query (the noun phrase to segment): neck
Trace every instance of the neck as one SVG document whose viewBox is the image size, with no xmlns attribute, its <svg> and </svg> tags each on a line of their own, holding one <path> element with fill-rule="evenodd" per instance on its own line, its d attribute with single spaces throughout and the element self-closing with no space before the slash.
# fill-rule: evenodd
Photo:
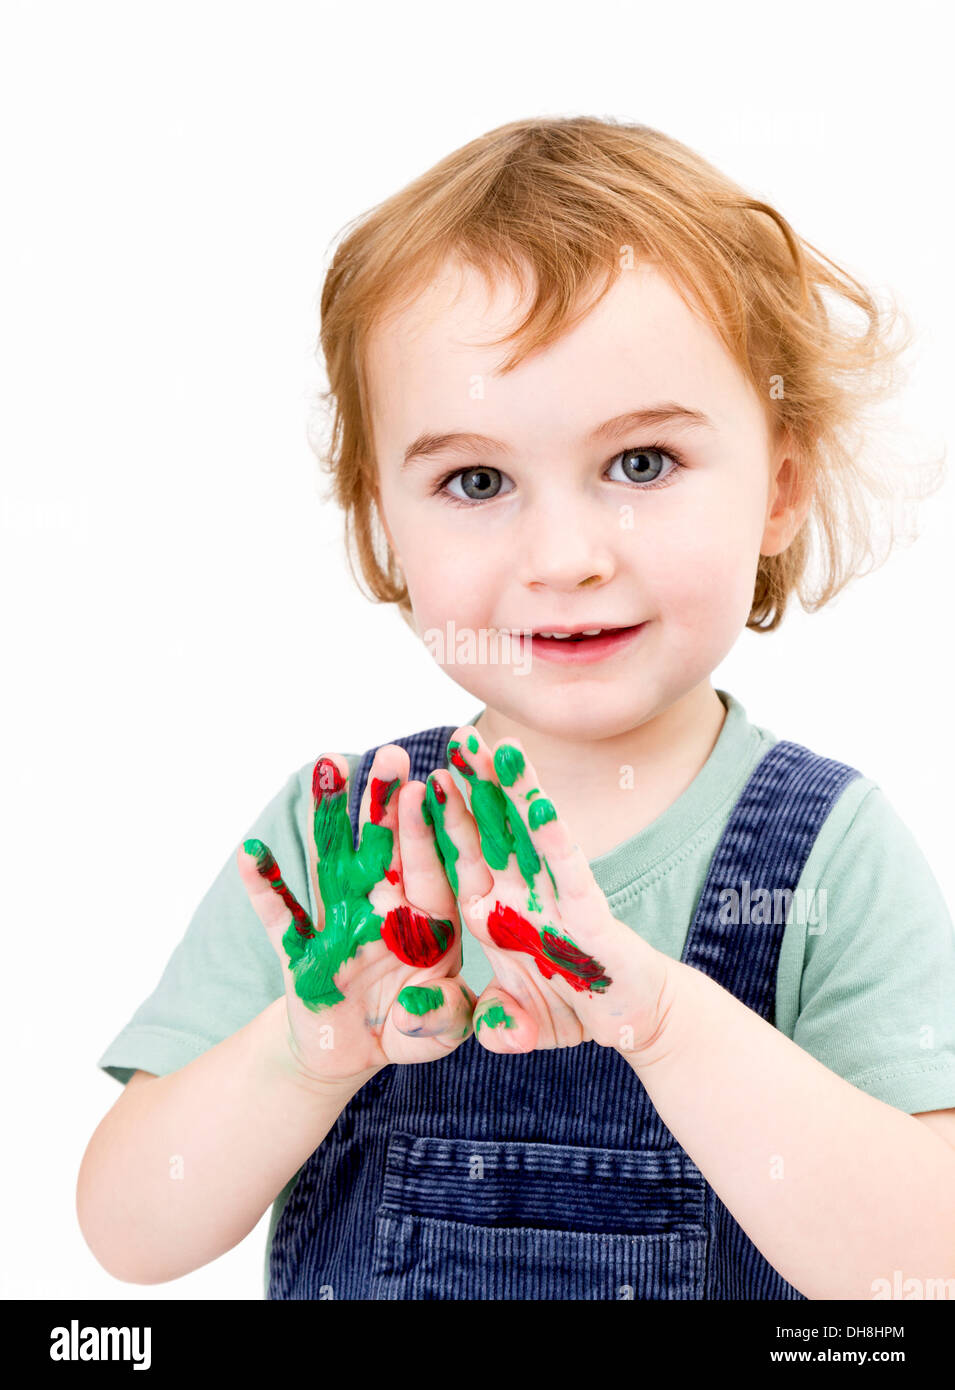
<svg viewBox="0 0 955 1390">
<path fill-rule="evenodd" d="M 554 802 L 562 819 L 588 859 L 593 859 L 644 828 L 666 810 L 694 780 L 713 750 L 727 711 L 710 682 L 706 680 L 664 710 L 634 728 L 605 739 L 581 740 L 558 737 L 542 732 L 487 706 L 475 725 L 490 748 L 503 738 L 519 739 L 541 783 L 541 790 Z"/>
</svg>

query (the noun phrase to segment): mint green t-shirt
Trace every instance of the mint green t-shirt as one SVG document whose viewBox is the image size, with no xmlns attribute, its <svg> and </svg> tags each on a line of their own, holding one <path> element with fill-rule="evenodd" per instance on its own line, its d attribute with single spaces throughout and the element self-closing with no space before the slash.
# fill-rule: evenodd
<svg viewBox="0 0 955 1390">
<path fill-rule="evenodd" d="M 775 1023 L 783 1033 L 852 1085 L 907 1113 L 955 1107 L 955 929 L 937 881 L 911 833 L 873 780 L 858 776 L 839 794 L 813 845 L 787 913 L 777 973 Z M 241 1028 L 284 992 L 281 963 L 245 893 L 233 851 L 197 908 L 154 990 L 101 1056 L 97 1065 L 124 1084 L 137 1068 L 160 1076 L 174 1071 Z M 752 770 L 777 736 L 750 723 L 741 704 L 726 691 L 717 691 L 728 712 L 711 754 L 694 780 L 666 810 L 636 834 L 590 862 L 613 913 L 663 953 L 679 960 L 717 843 Z M 311 826 L 312 760 L 297 770 L 235 843 L 255 835 L 270 847 L 293 894 L 316 913 L 306 848 Z M 480 943 L 463 931 L 463 977 L 480 994 L 493 975 Z M 297 1173 L 273 1203 L 265 1260 L 266 1292 L 271 1239 Z M 352 776 L 361 755 L 348 754 Z"/>
</svg>

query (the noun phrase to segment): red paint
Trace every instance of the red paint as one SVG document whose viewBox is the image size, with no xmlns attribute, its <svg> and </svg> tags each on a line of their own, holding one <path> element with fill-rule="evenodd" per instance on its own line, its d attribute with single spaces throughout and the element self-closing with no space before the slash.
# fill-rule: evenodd
<svg viewBox="0 0 955 1390">
<path fill-rule="evenodd" d="M 335 762 L 329 758 L 323 757 L 317 761 L 313 770 L 312 792 L 316 808 L 321 803 L 325 795 L 335 795 L 343 790 L 346 780 Z"/>
<path fill-rule="evenodd" d="M 435 778 L 431 778 L 431 784 L 435 800 L 440 804 L 445 804 L 446 800 L 446 793 L 442 785 Z"/>
<path fill-rule="evenodd" d="M 564 976 L 575 988 L 588 990 L 598 986 L 606 986 L 613 982 L 605 974 L 602 966 L 591 956 L 584 952 L 572 942 L 561 936 L 551 928 L 545 926 L 541 933 L 543 945 L 549 958 L 558 963 L 558 968 Z M 565 975 L 562 965 L 572 973 Z"/>
<path fill-rule="evenodd" d="M 451 751 L 450 760 L 451 764 L 466 776 L 470 777 L 474 775 L 474 770 L 467 762 L 462 755 L 459 748 L 456 748 Z"/>
<path fill-rule="evenodd" d="M 385 871 L 385 877 L 388 882 L 392 884 L 398 884 L 400 880 L 400 876 L 397 870 L 390 868 Z"/>
<path fill-rule="evenodd" d="M 266 879 L 281 898 L 286 907 L 291 911 L 296 930 L 303 939 L 309 939 L 317 935 L 308 915 L 295 899 L 282 879 L 277 862 L 269 852 L 258 868 L 259 875 Z"/>
<path fill-rule="evenodd" d="M 370 796 L 370 819 L 372 824 L 378 824 L 382 821 L 385 809 L 392 794 L 401 781 L 398 777 L 388 781 L 376 777 L 371 779 Z"/>
<path fill-rule="evenodd" d="M 598 962 L 547 926 L 541 932 L 530 922 L 510 907 L 497 902 L 487 921 L 488 930 L 494 944 L 502 948 L 531 954 L 545 980 L 557 973 L 578 991 L 586 991 L 612 983 Z"/>
<path fill-rule="evenodd" d="M 454 941 L 453 925 L 449 920 L 432 918 L 408 906 L 400 906 L 389 911 L 384 921 L 381 932 L 382 939 L 392 953 L 405 963 L 420 967 L 433 965 L 444 956 Z"/>
</svg>

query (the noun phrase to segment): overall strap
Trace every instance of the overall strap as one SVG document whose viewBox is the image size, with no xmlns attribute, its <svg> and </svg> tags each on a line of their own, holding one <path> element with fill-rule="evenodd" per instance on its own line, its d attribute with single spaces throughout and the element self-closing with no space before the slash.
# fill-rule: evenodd
<svg viewBox="0 0 955 1390">
<path fill-rule="evenodd" d="M 778 740 L 758 762 L 734 808 L 710 864 L 693 923 L 687 935 L 682 960 L 709 975 L 767 1020 L 774 1021 L 776 968 L 785 925 L 785 911 L 771 911 L 771 922 L 742 921 L 743 911 L 733 913 L 734 898 L 721 896 L 731 889 L 736 895 L 735 904 L 751 903 L 758 890 L 766 888 L 774 905 L 778 890 L 794 891 L 820 828 L 844 788 L 861 773 L 849 765 L 821 756 L 796 742 Z"/>
<path fill-rule="evenodd" d="M 458 725 L 437 726 L 390 740 L 384 740 L 382 744 L 374 746 L 363 753 L 349 787 L 349 817 L 357 841 L 360 805 L 365 785 L 376 753 L 379 747 L 392 743 L 404 748 L 408 753 L 410 762 L 408 780 L 425 780 L 432 771 L 447 767 L 447 744 Z"/>
<path fill-rule="evenodd" d="M 766 1020 L 774 1024 L 779 953 L 786 925 L 786 910 L 776 910 L 776 890 L 795 889 L 817 834 L 842 790 L 860 774 L 857 769 L 815 753 L 795 742 L 777 741 L 756 765 L 734 808 L 713 857 L 681 959 L 704 972 Z M 705 1283 L 706 1299 L 805 1299 L 803 1295 L 769 1263 L 707 1183 L 707 1222 L 711 1233 Z M 725 889 L 735 890 L 737 909 L 762 888 L 768 889 L 771 905 L 768 922 L 747 920 L 742 909 L 726 913 Z"/>
</svg>

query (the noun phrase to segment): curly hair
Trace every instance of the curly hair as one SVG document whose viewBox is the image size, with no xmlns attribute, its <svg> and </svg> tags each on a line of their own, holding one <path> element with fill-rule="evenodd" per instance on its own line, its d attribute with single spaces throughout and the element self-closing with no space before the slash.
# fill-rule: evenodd
<svg viewBox="0 0 955 1390">
<path fill-rule="evenodd" d="M 603 277 L 602 299 L 628 258 L 664 266 L 687 301 L 702 307 L 725 346 L 764 402 L 774 440 L 788 433 L 800 488 L 812 501 L 788 548 L 759 558 L 748 628 L 766 632 L 779 625 L 792 593 L 810 613 L 830 601 L 850 580 L 885 560 L 898 534 L 891 521 L 883 555 L 876 557 L 876 507 L 899 494 L 880 441 L 880 460 L 866 460 L 864 447 L 876 407 L 899 388 L 902 358 L 914 337 L 906 316 L 890 299 L 883 305 L 869 289 L 798 235 L 775 207 L 749 194 L 687 146 L 646 125 L 580 116 L 513 121 L 470 141 L 343 229 L 322 287 L 320 345 L 330 390 L 317 393 L 329 427 L 321 444 L 308 435 L 345 517 L 346 553 L 352 574 L 367 596 L 410 613 L 408 591 L 383 533 L 370 420 L 366 352 L 369 334 L 389 313 L 411 302 L 451 258 L 473 266 L 491 282 L 496 274 L 510 274 L 523 286 L 529 270 L 534 299 L 519 326 L 496 343 L 515 345 L 500 371 L 512 371 L 528 354 L 555 341 L 593 307 L 592 289 Z M 902 471 L 911 495 L 922 497 L 942 483 L 941 459 L 924 485 L 910 459 Z"/>
</svg>

